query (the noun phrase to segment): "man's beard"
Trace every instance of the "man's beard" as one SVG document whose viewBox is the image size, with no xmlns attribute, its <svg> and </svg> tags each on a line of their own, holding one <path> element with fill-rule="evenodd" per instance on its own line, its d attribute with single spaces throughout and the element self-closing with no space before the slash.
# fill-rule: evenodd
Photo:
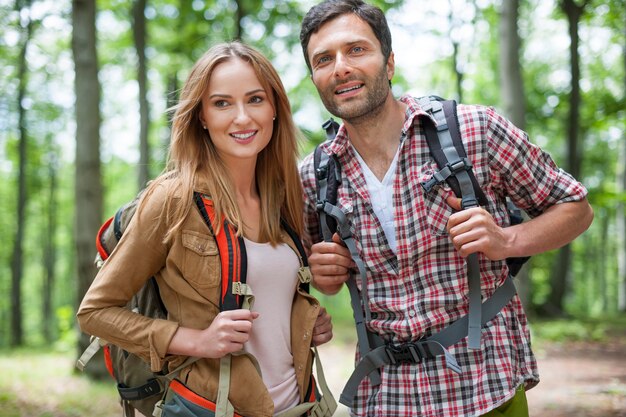
<svg viewBox="0 0 626 417">
<path fill-rule="evenodd" d="M 331 87 L 325 94 L 320 93 L 320 97 L 327 110 L 336 117 L 353 124 L 357 124 L 365 121 L 376 114 L 382 109 L 383 105 L 386 100 L 389 93 L 389 82 L 386 71 L 385 66 L 382 66 L 381 70 L 375 78 L 371 80 L 366 80 L 366 84 L 369 88 L 368 92 L 364 99 L 362 97 L 354 98 L 354 102 L 347 101 L 338 106 L 334 98 L 335 94 L 336 86 Z M 351 80 L 341 80 L 342 84 Z"/>
</svg>

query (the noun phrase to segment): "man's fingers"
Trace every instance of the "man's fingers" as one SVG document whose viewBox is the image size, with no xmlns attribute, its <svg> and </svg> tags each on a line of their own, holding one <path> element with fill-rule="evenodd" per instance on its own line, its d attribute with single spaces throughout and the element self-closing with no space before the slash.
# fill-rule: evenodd
<svg viewBox="0 0 626 417">
<path fill-rule="evenodd" d="M 338 233 L 334 233 L 332 237 L 332 240 L 333 242 L 343 246 L 345 246 L 345 245 Z"/>
<path fill-rule="evenodd" d="M 453 209 L 456 211 L 460 211 L 462 209 L 461 200 L 461 199 L 453 195 L 449 195 L 446 199 L 447 204 Z"/>
</svg>

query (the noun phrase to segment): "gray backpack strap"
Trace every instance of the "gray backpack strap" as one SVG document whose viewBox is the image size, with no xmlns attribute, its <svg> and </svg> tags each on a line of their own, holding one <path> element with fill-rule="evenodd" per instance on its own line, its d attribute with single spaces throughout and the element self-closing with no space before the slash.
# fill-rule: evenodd
<svg viewBox="0 0 626 417">
<path fill-rule="evenodd" d="M 365 323 L 371 319 L 371 313 L 367 301 L 367 279 L 365 265 L 359 253 L 352 235 L 347 217 L 337 206 L 337 191 L 341 182 L 340 164 L 318 146 L 314 153 L 314 161 L 317 189 L 317 202 L 316 206 L 319 218 L 320 228 L 320 233 L 324 240 L 330 242 L 334 233 L 338 233 L 349 250 L 352 258 L 357 267 L 361 281 L 361 289 L 363 295 L 359 292 L 354 275 L 350 277 L 346 283 L 349 290 L 356 328 L 360 355 L 364 356 L 370 352 L 373 347 L 379 346 L 383 344 L 378 336 L 367 330 Z M 377 370 L 370 375 L 371 384 L 375 386 L 380 385 L 380 376 Z M 336 132 L 336 126 L 328 122 L 324 126 L 330 139 Z"/>
<path fill-rule="evenodd" d="M 404 363 L 419 363 L 426 359 L 430 359 L 444 354 L 446 366 L 455 373 L 460 374 L 461 369 L 454 357 L 447 349 L 467 336 L 468 330 L 468 316 L 466 315 L 426 339 L 397 346 L 389 345 L 378 347 L 361 359 L 342 391 L 339 402 L 352 408 L 354 398 L 361 380 L 377 369 L 386 365 Z M 516 292 L 512 277 L 510 275 L 501 286 L 497 288 L 493 295 L 481 305 L 481 326 L 493 319 L 510 301 L 514 296 Z"/>
<path fill-rule="evenodd" d="M 466 209 L 479 206 L 479 201 L 475 191 L 471 162 L 465 157 L 461 157 L 452 137 L 442 102 L 438 100 L 434 100 L 429 97 L 420 98 L 420 104 L 424 110 L 433 116 L 436 122 L 437 135 L 427 135 L 430 149 L 440 149 L 447 163 L 443 164 L 442 160 L 437 160 L 440 170 L 432 177 L 439 183 L 446 181 L 453 175 L 456 179 L 460 195 L 456 193 L 461 200 L 462 209 Z M 469 288 L 468 348 L 475 350 L 480 349 L 481 319 L 481 294 L 480 271 L 477 252 L 467 257 L 468 284 Z M 438 143 L 430 144 L 436 139 Z M 426 188 L 433 185 L 427 184 Z"/>
</svg>

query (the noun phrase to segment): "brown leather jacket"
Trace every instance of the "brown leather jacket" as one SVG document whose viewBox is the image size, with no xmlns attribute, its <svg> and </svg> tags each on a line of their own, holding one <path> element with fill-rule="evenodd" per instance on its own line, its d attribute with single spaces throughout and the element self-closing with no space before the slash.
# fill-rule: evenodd
<svg viewBox="0 0 626 417">
<path fill-rule="evenodd" d="M 169 225 L 167 216 L 161 215 L 168 196 L 174 196 L 174 204 L 178 199 L 175 180 L 167 180 L 144 202 L 142 211 L 135 215 L 115 249 L 102 267 L 81 303 L 77 315 L 79 325 L 84 332 L 97 336 L 140 356 L 150 364 L 153 371 L 160 371 L 166 364 L 171 371 L 187 358 L 165 353 L 178 326 L 200 329 L 207 328 L 219 312 L 220 260 L 215 241 L 199 212 L 193 206 L 179 231 L 169 244 L 163 244 L 162 239 Z M 291 345 L 297 381 L 302 401 L 309 384 L 312 360 L 311 341 L 313 328 L 319 309 L 319 302 L 313 297 L 296 287 L 291 316 Z M 249 417 L 269 417 L 273 415 L 273 402 L 251 359 L 246 355 L 232 356 L 230 400 L 237 413 Z M 178 378 L 194 391 L 212 401 L 217 397 L 219 369 L 219 359 L 202 359 L 182 371 Z M 163 301 L 169 314 L 168 320 L 153 319 L 132 312 L 123 307 L 153 274 L 157 280 Z M 283 241 L 298 253 L 287 233 L 283 231 Z M 195 190 L 206 193 L 202 186 L 198 185 Z"/>
</svg>

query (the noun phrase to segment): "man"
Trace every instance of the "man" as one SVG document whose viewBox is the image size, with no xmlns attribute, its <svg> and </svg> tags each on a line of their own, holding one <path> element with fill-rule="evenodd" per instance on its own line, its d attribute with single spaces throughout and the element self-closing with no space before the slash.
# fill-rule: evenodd
<svg viewBox="0 0 626 417">
<path fill-rule="evenodd" d="M 564 246 L 588 228 L 594 216 L 582 185 L 561 169 L 522 132 L 489 107 L 458 105 L 458 116 L 461 135 L 476 177 L 489 202 L 484 206 L 462 210 L 458 199 L 443 185 L 425 193 L 420 184 L 432 178 L 437 167 L 430 154 L 424 134 L 422 117 L 428 117 L 414 97 L 393 98 L 390 86 L 395 69 L 389 29 L 382 11 L 359 0 L 334 0 L 315 5 L 304 18 L 300 39 L 312 79 L 327 110 L 343 120 L 335 139 L 322 145 L 322 151 L 335 156 L 341 166 L 342 176 L 337 205 L 348 218 L 353 238 L 367 273 L 367 298 L 362 301 L 372 314 L 366 326 L 387 344 L 398 346 L 430 336 L 468 313 L 467 256 L 478 254 L 482 300 L 488 299 L 509 277 L 505 258 L 527 256 Z M 447 349 L 461 367 L 461 374 L 449 371 L 443 355 L 413 363 L 388 364 L 379 369 L 382 384 L 374 386 L 369 378 L 362 379 L 350 411 L 356 416 L 431 416 L 528 415 L 524 390 L 535 386 L 539 380 L 535 358 L 531 350 L 528 322 L 517 294 L 482 329 L 480 349 L 468 349 L 467 337 Z M 306 244 L 311 250 L 310 263 L 316 288 L 327 294 L 335 294 L 354 272 L 350 253 L 336 234 L 331 242 L 320 242 L 313 157 L 309 156 L 302 162 L 301 171 L 306 197 Z M 508 196 L 533 219 L 511 227 L 504 200 Z"/>
</svg>

